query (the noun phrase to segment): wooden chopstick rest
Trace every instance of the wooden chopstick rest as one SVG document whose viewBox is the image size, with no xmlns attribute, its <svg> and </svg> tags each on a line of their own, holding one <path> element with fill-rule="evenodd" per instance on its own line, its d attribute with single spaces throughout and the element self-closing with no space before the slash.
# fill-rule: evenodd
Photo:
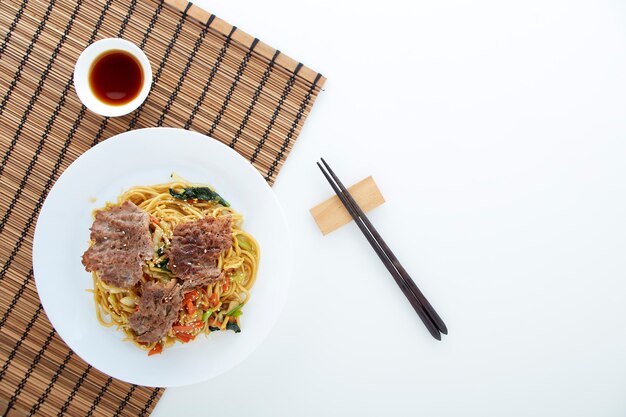
<svg viewBox="0 0 626 417">
<path fill-rule="evenodd" d="M 353 220 L 338 197 L 335 195 L 309 210 L 323 235 L 326 235 Z M 373 178 L 370 176 L 347 188 L 350 193 L 364 212 L 368 212 L 384 203 L 385 201 Z"/>
</svg>

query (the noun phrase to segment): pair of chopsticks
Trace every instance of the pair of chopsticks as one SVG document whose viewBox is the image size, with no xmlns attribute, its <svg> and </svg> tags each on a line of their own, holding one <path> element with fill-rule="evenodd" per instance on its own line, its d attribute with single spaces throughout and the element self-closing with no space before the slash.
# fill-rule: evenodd
<svg viewBox="0 0 626 417">
<path fill-rule="evenodd" d="M 318 162 L 318 166 L 341 201 L 355 222 L 390 273 L 432 336 L 437 340 L 441 340 L 441 334 L 448 334 L 446 325 L 422 293 L 376 230 L 360 207 L 327 163 L 321 158 L 322 165 Z"/>
</svg>

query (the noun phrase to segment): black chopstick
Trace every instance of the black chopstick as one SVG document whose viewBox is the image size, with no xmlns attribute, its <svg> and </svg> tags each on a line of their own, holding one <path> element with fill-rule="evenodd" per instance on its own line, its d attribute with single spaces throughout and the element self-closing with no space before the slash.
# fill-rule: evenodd
<svg viewBox="0 0 626 417">
<path fill-rule="evenodd" d="M 408 273 L 403 267 L 377 231 L 349 192 L 323 158 L 320 159 L 330 174 L 346 197 L 348 201 L 365 224 L 389 259 L 400 274 L 408 286 L 418 299 L 441 333 L 446 334 L 448 333 L 446 325 L 419 289 Z"/>
<path fill-rule="evenodd" d="M 317 162 L 318 166 L 368 241 L 390 273 L 433 337 L 441 341 L 441 333 L 447 334 L 447 328 L 442 320 L 399 262 L 393 253 L 378 233 L 362 210 L 328 164 L 321 158 L 322 162 L 330 174 Z"/>
</svg>

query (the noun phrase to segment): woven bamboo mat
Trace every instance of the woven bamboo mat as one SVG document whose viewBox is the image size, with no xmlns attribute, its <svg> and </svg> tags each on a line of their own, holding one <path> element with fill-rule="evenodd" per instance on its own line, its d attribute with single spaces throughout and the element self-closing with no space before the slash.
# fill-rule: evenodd
<svg viewBox="0 0 626 417">
<path fill-rule="evenodd" d="M 56 179 L 75 158 L 97 143 L 126 130 L 156 126 L 180 127 L 205 133 L 229 145 L 250 160 L 271 185 L 298 135 L 324 80 L 322 76 L 218 18 L 184 1 L 128 0 L 0 0 L 0 197 L 0 253 L 2 265 L 0 274 L 0 415 L 145 416 L 151 412 L 163 390 L 132 385 L 110 378 L 85 363 L 66 346 L 51 326 L 40 304 L 33 281 L 31 247 L 35 221 L 45 197 Z M 147 101 L 135 113 L 119 118 L 103 118 L 88 111 L 78 101 L 71 82 L 73 64 L 86 45 L 105 37 L 123 37 L 139 45 L 147 54 L 152 64 L 154 83 Z"/>
</svg>

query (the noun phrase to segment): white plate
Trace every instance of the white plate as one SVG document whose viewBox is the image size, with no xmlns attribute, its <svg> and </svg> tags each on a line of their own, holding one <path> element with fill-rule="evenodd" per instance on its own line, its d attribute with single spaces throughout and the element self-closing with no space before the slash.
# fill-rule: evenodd
<svg viewBox="0 0 626 417">
<path fill-rule="evenodd" d="M 258 347 L 274 325 L 286 300 L 292 258 L 289 234 L 281 208 L 269 186 L 252 165 L 235 151 L 217 141 L 197 133 L 178 129 L 152 128 L 127 132 L 111 138 L 84 153 L 62 174 L 50 192 L 40 213 L 34 235 L 33 262 L 37 289 L 43 306 L 52 324 L 66 343 L 84 360 L 106 374 L 131 383 L 148 386 L 169 387 L 190 384 L 210 379 L 234 367 Z M 231 331 L 215 332 L 206 338 L 201 336 L 189 344 L 178 344 L 159 355 L 147 356 L 146 352 L 123 340 L 124 332 L 101 326 L 96 318 L 92 295 L 85 290 L 92 288 L 91 274 L 85 271 L 81 263 L 81 255 L 87 249 L 93 209 L 101 207 L 108 201 L 116 201 L 118 195 L 130 187 L 168 182 L 172 171 L 193 182 L 210 183 L 238 211 L 244 214 L 244 228 L 258 240 L 261 251 L 260 270 L 241 320 L 242 332 L 237 334 Z"/>
</svg>

